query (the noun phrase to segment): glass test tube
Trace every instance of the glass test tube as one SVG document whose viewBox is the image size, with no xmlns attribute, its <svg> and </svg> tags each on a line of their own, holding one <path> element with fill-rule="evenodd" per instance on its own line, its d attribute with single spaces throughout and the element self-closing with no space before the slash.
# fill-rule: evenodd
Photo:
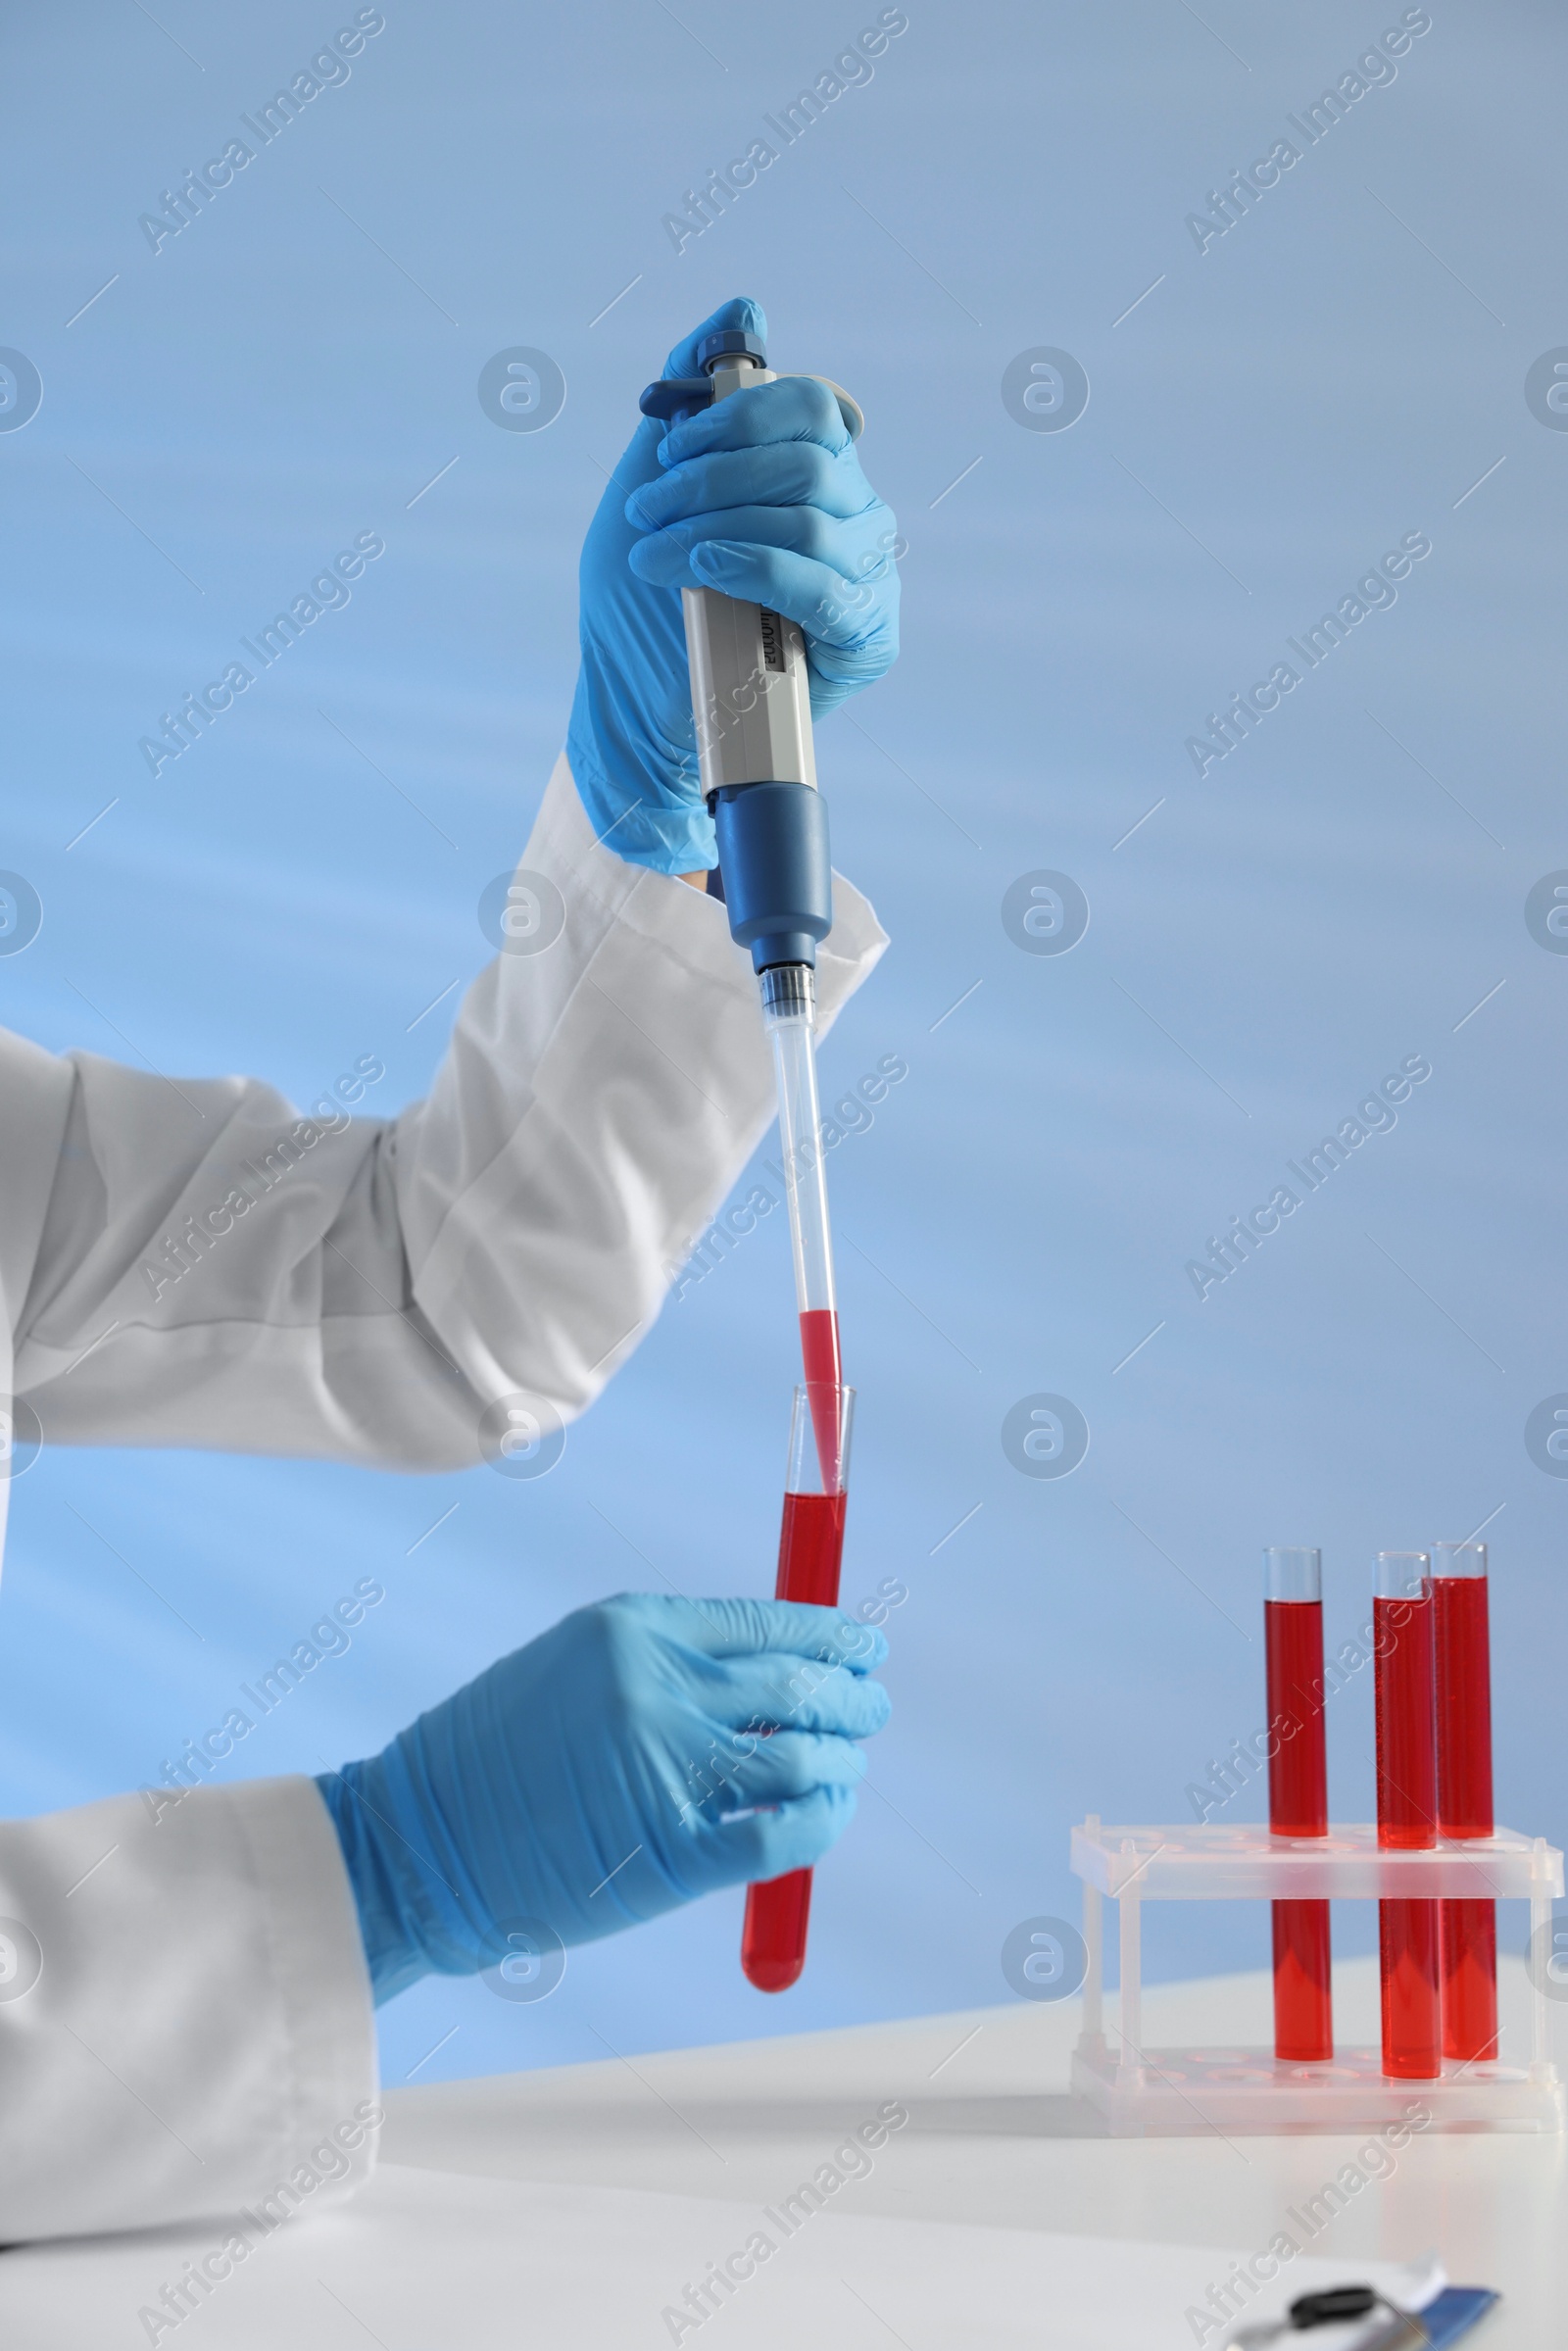
<svg viewBox="0 0 1568 2351">
<path fill-rule="evenodd" d="M 1428 1849 L 1436 1844 L 1437 1791 L 1434 1610 L 1428 1553 L 1378 1552 L 1373 1575 L 1378 1842 L 1385 1849 Z M 1401 1897 L 1379 1902 L 1383 2072 L 1392 2079 L 1432 2080 L 1441 2074 L 1438 1903 Z"/>
<path fill-rule="evenodd" d="M 855 1390 L 840 1388 L 833 1390 L 829 1443 L 823 1444 L 826 1397 L 817 1382 L 794 1390 L 789 1459 L 774 1597 L 826 1606 L 838 1605 Z M 812 1871 L 799 1869 L 748 1887 L 741 1953 L 744 1974 L 757 1988 L 773 1993 L 787 1989 L 800 1978 L 806 1959 Z"/>
<path fill-rule="evenodd" d="M 1449 1840 L 1489 1837 L 1494 1831 L 1491 1719 L 1488 1551 L 1484 1543 L 1435 1543 L 1432 1548 L 1435 1620 L 1439 1833 Z M 1495 2060 L 1497 2053 L 1495 1902 L 1486 1898 L 1445 1899 L 1440 1906 L 1440 1950 L 1444 2055 L 1464 2062 Z"/>
<path fill-rule="evenodd" d="M 1308 1547 L 1273 1546 L 1263 1551 L 1271 1835 L 1296 1839 L 1326 1836 L 1328 1828 L 1326 1775 L 1320 1550 Z M 1327 2062 L 1333 2055 L 1330 1906 L 1327 1900 L 1276 1900 L 1272 1906 L 1276 2058 L 1297 2063 Z"/>
</svg>

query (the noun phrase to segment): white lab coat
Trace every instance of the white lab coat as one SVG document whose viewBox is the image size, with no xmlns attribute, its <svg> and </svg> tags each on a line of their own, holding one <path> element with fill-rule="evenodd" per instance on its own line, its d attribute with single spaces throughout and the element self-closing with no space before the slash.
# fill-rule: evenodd
<svg viewBox="0 0 1568 2351">
<path fill-rule="evenodd" d="M 571 1417 L 588 1405 L 660 1310 L 670 1270 L 732 1184 L 771 1116 L 771 1075 L 749 958 L 734 947 L 719 903 L 597 846 L 562 759 L 521 862 L 560 889 L 566 925 L 546 953 L 499 955 L 470 987 L 428 1099 L 386 1122 L 359 1119 L 314 1139 L 272 1088 L 239 1078 L 171 1083 L 84 1053 L 58 1058 L 0 1031 L 0 1385 L 36 1412 L 46 1444 L 196 1445 L 432 1470 L 477 1464 L 480 1412 L 520 1391 Z M 147 2226 L 252 2206 L 290 2180 L 296 2202 L 340 2193 L 373 2149 L 376 2079 L 371 2004 L 351 1891 L 328 1815 L 309 1779 L 202 1787 L 155 1819 L 137 1794 L 0 1827 L 0 2241 Z M 819 1002 L 829 1020 L 887 943 L 863 898 L 838 881 L 835 927 L 819 955 Z"/>
</svg>

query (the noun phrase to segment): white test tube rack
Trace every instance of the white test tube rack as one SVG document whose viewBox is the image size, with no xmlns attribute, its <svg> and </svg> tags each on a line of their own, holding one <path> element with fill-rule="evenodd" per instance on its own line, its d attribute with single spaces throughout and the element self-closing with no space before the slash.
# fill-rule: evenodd
<svg viewBox="0 0 1568 2351">
<path fill-rule="evenodd" d="M 1325 1837 L 1292 1841 L 1249 1825 L 1105 1826 L 1093 1814 L 1071 1833 L 1070 1866 L 1082 1882 L 1087 1966 L 1082 2033 L 1072 2060 L 1071 2087 L 1106 2115 L 1112 2136 L 1354 2132 L 1398 2123 L 1418 2097 L 1436 2130 L 1560 2133 L 1564 2129 L 1564 2091 L 1548 2052 L 1546 1992 L 1539 1976 L 1533 1985 L 1532 2047 L 1529 2063 L 1445 2063 L 1440 2078 L 1418 2081 L 1387 2077 L 1379 2047 L 1336 2047 L 1333 2060 L 1318 2065 L 1280 2062 L 1270 2047 L 1149 2048 L 1143 2044 L 1140 1914 L 1150 1900 L 1241 1899 L 1519 1898 L 1530 1901 L 1533 1950 L 1550 1946 L 1551 1901 L 1564 1893 L 1563 1853 L 1544 1840 L 1499 1828 L 1493 1837 L 1411 1851 L 1380 1850 L 1374 1825 L 1333 1826 Z M 1120 1974 L 1117 2025 L 1107 2036 L 1103 2006 L 1104 1903 L 1117 1904 Z"/>
</svg>

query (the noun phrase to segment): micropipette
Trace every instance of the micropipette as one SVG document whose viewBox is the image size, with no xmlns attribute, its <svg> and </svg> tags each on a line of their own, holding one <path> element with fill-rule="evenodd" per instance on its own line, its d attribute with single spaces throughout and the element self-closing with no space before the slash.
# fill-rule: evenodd
<svg viewBox="0 0 1568 2351">
<path fill-rule="evenodd" d="M 838 1490 L 836 1394 L 843 1384 L 814 1053 L 815 950 L 833 923 L 827 813 L 816 784 L 805 635 L 798 624 L 768 608 L 704 588 L 681 590 L 702 787 L 716 827 L 721 884 L 733 939 L 751 951 L 774 1061 L 804 1367 L 825 1488 Z M 744 329 L 710 333 L 697 348 L 698 376 L 652 383 L 641 396 L 642 413 L 675 423 L 727 396 L 774 381 L 760 338 Z M 822 377 L 852 438 L 858 437 L 864 418 L 852 396 Z"/>
<path fill-rule="evenodd" d="M 1471 1541 L 1432 1545 L 1437 1675 L 1438 1826 L 1444 1838 L 1463 1840 L 1492 1837 L 1494 1824 L 1491 1720 L 1488 1545 Z M 1440 1904 L 1443 2035 L 1445 2057 L 1468 2063 L 1494 2061 L 1498 2055 L 1494 1902 L 1484 1898 L 1449 1898 Z"/>
<path fill-rule="evenodd" d="M 827 811 L 817 788 L 805 634 L 798 624 L 771 609 L 702 587 L 681 592 L 702 788 L 716 827 L 721 890 L 734 941 L 751 952 L 774 1064 L 808 1423 L 814 1438 L 815 1477 L 808 1481 L 792 1450 L 776 1594 L 836 1605 L 845 1505 L 848 1433 L 814 1054 L 815 951 L 833 924 Z M 780 1991 L 798 1980 L 805 1958 L 811 1873 L 803 1870 L 750 1888 L 742 1947 L 743 1969 L 759 1989 Z M 720 399 L 774 381 L 760 338 L 744 329 L 710 333 L 697 346 L 698 376 L 652 383 L 641 396 L 642 413 L 675 424 Z M 833 394 L 852 440 L 864 426 L 859 406 L 838 386 L 818 377 Z"/>
</svg>

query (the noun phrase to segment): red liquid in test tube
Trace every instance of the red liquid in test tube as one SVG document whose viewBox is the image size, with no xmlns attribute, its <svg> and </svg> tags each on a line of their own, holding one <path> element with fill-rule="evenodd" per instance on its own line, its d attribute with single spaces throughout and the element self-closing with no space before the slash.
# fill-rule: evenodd
<svg viewBox="0 0 1568 2351">
<path fill-rule="evenodd" d="M 1268 1722 L 1272 1747 L 1269 1763 L 1270 1834 L 1294 1839 L 1325 1837 L 1328 1827 L 1323 1693 L 1321 1554 L 1315 1547 L 1276 1546 L 1264 1550 L 1265 1637 Z M 1276 1900 L 1272 1906 L 1276 2059 L 1306 2064 L 1329 2061 L 1333 2054 L 1330 1906 L 1327 1900 Z"/>
<path fill-rule="evenodd" d="M 1434 1544 L 1432 1552 L 1436 1659 L 1439 1833 L 1447 1840 L 1490 1837 L 1494 1829 L 1490 1687 L 1488 1546 L 1473 1543 Z M 1451 1898 L 1440 1904 L 1440 1950 L 1444 2056 L 1463 2062 L 1495 2060 L 1497 2053 L 1495 1909 L 1493 1900 Z"/>
<path fill-rule="evenodd" d="M 1379 1552 L 1375 1562 L 1374 1624 L 1378 1842 L 1384 1849 L 1425 1849 L 1437 1843 L 1437 1800 L 1434 1615 L 1429 1556 L 1421 1552 Z M 1442 2074 L 1438 1902 L 1398 1898 L 1380 1901 L 1380 1962 L 1384 2075 L 1395 2079 L 1433 2080 Z"/>
<path fill-rule="evenodd" d="M 847 1471 L 855 1391 L 814 1380 L 795 1391 L 788 1484 L 785 1495 L 774 1597 L 827 1606 L 838 1605 L 847 1499 Z M 741 1951 L 743 1972 L 757 1989 L 783 1992 L 798 1981 L 806 1960 L 812 1872 L 803 1868 L 748 1887 Z M 825 1316 L 832 1324 L 833 1361 L 837 1364 L 837 1317 Z"/>
</svg>

